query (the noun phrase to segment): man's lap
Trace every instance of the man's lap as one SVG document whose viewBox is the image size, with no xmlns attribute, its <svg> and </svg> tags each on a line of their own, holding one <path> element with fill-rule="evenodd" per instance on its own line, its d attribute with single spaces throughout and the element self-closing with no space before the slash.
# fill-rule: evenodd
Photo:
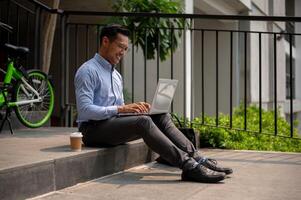
<svg viewBox="0 0 301 200">
<path fill-rule="evenodd" d="M 157 115 L 152 117 L 148 116 L 141 115 L 137 116 L 114 117 L 104 120 L 96 121 L 92 121 L 81 123 L 80 130 L 83 134 L 83 140 L 86 146 L 92 146 L 115 145 L 120 144 L 141 138 L 141 130 L 148 128 L 146 122 L 152 123 L 154 121 L 159 121 L 155 119 L 162 116 Z M 151 118 L 155 118 L 154 120 Z"/>
</svg>

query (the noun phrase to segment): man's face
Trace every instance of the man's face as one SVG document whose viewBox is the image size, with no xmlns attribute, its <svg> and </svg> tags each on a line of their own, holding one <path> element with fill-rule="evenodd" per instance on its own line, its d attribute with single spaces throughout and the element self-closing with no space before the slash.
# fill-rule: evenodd
<svg viewBox="0 0 301 200">
<path fill-rule="evenodd" d="M 124 56 L 128 49 L 128 37 L 119 33 L 118 32 L 116 39 L 113 41 L 108 41 L 110 40 L 106 37 L 103 38 L 103 45 L 105 49 L 105 59 L 109 61 L 112 65 L 114 65 L 118 64 L 123 56 Z"/>
</svg>

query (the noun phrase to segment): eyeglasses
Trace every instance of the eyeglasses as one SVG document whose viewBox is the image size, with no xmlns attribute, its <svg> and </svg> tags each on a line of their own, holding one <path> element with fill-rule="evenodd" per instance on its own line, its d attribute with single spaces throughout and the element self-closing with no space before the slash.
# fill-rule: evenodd
<svg viewBox="0 0 301 200">
<path fill-rule="evenodd" d="M 115 41 L 114 42 L 118 47 L 119 48 L 124 51 L 127 52 L 129 50 L 128 46 L 122 44 Z"/>
</svg>

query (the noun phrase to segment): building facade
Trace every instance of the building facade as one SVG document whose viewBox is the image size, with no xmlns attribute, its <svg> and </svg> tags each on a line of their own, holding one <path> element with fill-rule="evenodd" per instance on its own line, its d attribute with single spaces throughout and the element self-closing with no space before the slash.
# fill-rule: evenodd
<svg viewBox="0 0 301 200">
<path fill-rule="evenodd" d="M 206 20 L 198 23 L 195 25 L 203 28 L 214 29 L 236 30 L 248 31 L 246 45 L 246 62 L 245 59 L 244 34 L 240 34 L 233 36 L 233 85 L 234 89 L 233 94 L 234 106 L 238 106 L 244 99 L 244 64 L 247 63 L 247 99 L 248 103 L 259 104 L 259 95 L 260 91 L 259 82 L 259 53 L 261 53 L 261 82 L 262 80 L 261 91 L 262 107 L 265 109 L 273 109 L 275 98 L 275 76 L 277 80 L 276 87 L 277 91 L 277 104 L 281 114 L 289 120 L 290 110 L 290 95 L 293 95 L 293 105 L 294 119 L 300 122 L 300 92 L 297 87 L 300 83 L 300 48 L 301 37 L 299 35 L 293 36 L 292 54 L 293 68 L 292 74 L 293 78 L 292 93 L 290 91 L 290 49 L 289 38 L 285 35 L 276 35 L 276 57 L 274 49 L 274 35 L 261 33 L 261 52 L 259 52 L 259 32 L 294 33 L 300 33 L 300 23 L 280 22 L 250 21 L 220 21 Z M 257 0 L 231 1 L 215 0 L 217 1 L 199 0 L 194 0 L 194 13 L 232 15 L 280 16 L 301 16 L 300 2 L 291 0 L 284 1 L 278 0 L 271 0 L 261 1 Z M 219 80 L 220 94 L 223 98 L 219 102 L 221 111 L 225 113 L 229 113 L 229 76 L 229 62 L 229 33 L 219 34 L 219 53 L 218 62 L 223 64 L 219 67 L 220 73 Z M 206 94 L 210 94 L 210 91 L 215 91 L 216 86 L 214 81 L 215 73 L 214 67 L 216 63 L 215 47 L 216 37 L 214 34 L 207 33 L 205 58 L 213 58 L 205 60 L 204 68 L 211 74 L 207 79 L 210 82 Z M 214 100 L 216 93 L 205 97 L 205 102 L 211 102 L 207 109 L 212 116 L 215 111 Z M 198 80 L 198 73 L 195 73 L 195 102 L 200 102 L 200 97 L 197 91 L 201 84 Z M 202 112 L 197 103 L 194 112 L 196 114 Z M 201 39 L 201 34 L 195 36 L 195 42 L 198 43 Z M 199 57 L 195 55 L 195 63 L 200 63 Z M 195 64 L 194 69 L 199 71 L 199 67 Z M 277 73 L 275 74 L 275 64 Z"/>
<path fill-rule="evenodd" d="M 242 103 L 262 105 L 264 109 L 273 110 L 277 104 L 281 115 L 289 120 L 291 111 L 290 99 L 292 95 L 294 119 L 300 121 L 301 115 L 301 92 L 297 86 L 301 84 L 301 56 L 301 35 L 293 35 L 291 44 L 288 33 L 301 33 L 301 27 L 300 23 L 277 21 L 214 19 L 208 19 L 201 16 L 187 20 L 191 26 L 176 31 L 182 32 L 179 45 L 176 51 L 164 61 L 160 61 L 156 54 L 153 60 L 145 60 L 141 47 L 136 47 L 131 44 L 127 54 L 118 67 L 124 78 L 125 97 L 128 102 L 135 101 L 146 101 L 151 102 L 156 86 L 158 78 L 171 78 L 178 79 L 179 83 L 172 107 L 172 111 L 192 119 L 201 115 L 217 116 L 220 112 L 228 114 Z M 50 70 L 56 90 L 56 104 L 53 116 L 64 121 L 74 121 L 76 112 L 69 108 L 74 108 L 75 103 L 73 81 L 76 70 L 81 64 L 94 55 L 98 47 L 98 36 L 101 26 L 107 23 L 110 16 L 105 16 L 85 14 L 77 15 L 73 14 L 68 16 L 64 27 L 58 19 L 54 40 Z M 292 0 L 183 0 L 185 13 L 201 15 L 264 16 L 301 16 L 301 1 Z M 96 12 L 105 12 L 112 11 L 113 1 L 108 0 L 99 2 L 98 0 L 83 1 L 77 0 L 59 0 L 59 8 L 65 10 Z M 26 19 L 14 5 L 8 1 L 1 1 L 1 20 L 11 17 L 18 12 L 19 19 Z M 34 7 L 25 0 L 17 0 L 27 8 Z M 9 24 L 17 24 L 19 31 L 19 24 L 27 24 L 34 26 L 29 22 L 21 23 L 10 20 Z M 21 41 L 19 45 L 28 45 L 32 41 L 22 42 L 19 36 L 11 35 Z M 52 7 L 54 0 L 44 0 L 42 2 Z M 62 39 L 62 31 L 65 31 L 66 38 Z M 30 63 L 34 60 L 37 65 L 37 59 L 29 59 Z M 35 33 L 26 30 L 27 35 Z M 44 26 L 42 13 L 41 26 Z M 38 18 L 28 17 L 34 21 Z M 36 36 L 31 40 L 38 40 Z M 34 44 L 29 47 L 34 49 Z M 9 5 L 9 9 L 4 8 Z M 62 43 L 65 49 L 62 49 Z"/>
</svg>

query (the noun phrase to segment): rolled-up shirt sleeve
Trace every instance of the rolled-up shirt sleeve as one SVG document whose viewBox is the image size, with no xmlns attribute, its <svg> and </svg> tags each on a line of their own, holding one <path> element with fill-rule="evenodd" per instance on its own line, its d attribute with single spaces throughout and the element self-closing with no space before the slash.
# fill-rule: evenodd
<svg viewBox="0 0 301 200">
<path fill-rule="evenodd" d="M 118 109 L 116 105 L 108 106 L 103 106 L 95 105 L 93 101 L 94 99 L 94 91 L 96 87 L 97 84 L 94 82 L 98 80 L 97 79 L 93 73 L 87 73 L 90 71 L 83 71 L 79 70 L 76 75 L 74 81 L 76 97 L 77 106 L 78 114 L 81 116 L 78 116 L 78 122 L 86 121 L 91 120 L 100 120 L 107 119 L 117 114 L 118 113 Z"/>
</svg>

